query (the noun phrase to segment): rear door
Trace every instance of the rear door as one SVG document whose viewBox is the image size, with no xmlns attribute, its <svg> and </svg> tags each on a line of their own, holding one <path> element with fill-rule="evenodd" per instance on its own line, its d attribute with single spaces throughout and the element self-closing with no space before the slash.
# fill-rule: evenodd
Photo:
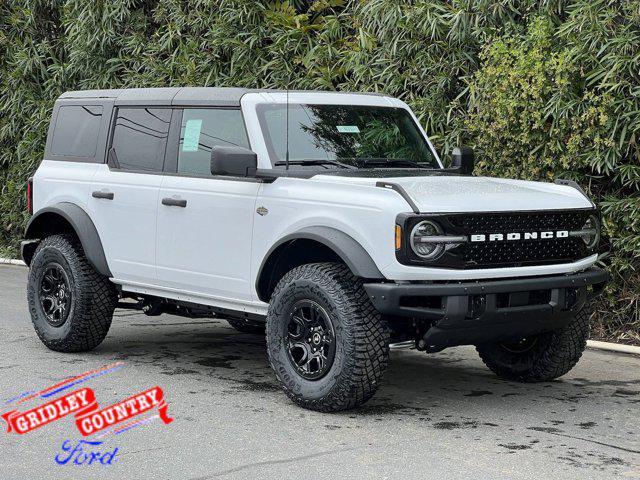
<svg viewBox="0 0 640 480">
<path fill-rule="evenodd" d="M 166 172 L 160 188 L 156 247 L 158 284 L 162 287 L 176 289 L 186 294 L 190 292 L 209 297 L 251 301 L 250 272 L 251 242 L 257 192 L 260 184 L 254 179 L 210 175 L 211 148 L 217 145 L 250 148 L 240 108 L 186 108 L 174 110 L 174 115 L 181 115 L 176 132 L 172 133 L 168 151 L 172 152 L 167 158 Z"/>
<path fill-rule="evenodd" d="M 108 164 L 100 165 L 94 177 L 91 203 L 92 217 L 99 232 L 110 268 L 115 278 L 124 282 L 150 284 L 156 283 L 156 218 L 159 202 L 158 198 L 172 113 L 171 108 L 122 106 L 115 109 L 111 137 L 108 147 Z"/>
</svg>

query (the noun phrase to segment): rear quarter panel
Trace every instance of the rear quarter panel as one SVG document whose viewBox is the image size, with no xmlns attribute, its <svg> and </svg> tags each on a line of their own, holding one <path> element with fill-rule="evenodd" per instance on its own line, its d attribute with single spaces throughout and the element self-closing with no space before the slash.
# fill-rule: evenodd
<svg viewBox="0 0 640 480">
<path fill-rule="evenodd" d="M 92 187 L 91 182 L 99 165 L 94 163 L 71 162 L 52 160 L 43 160 L 33 178 L 33 195 L 34 215 L 42 208 L 61 202 L 69 202 L 77 205 L 88 212 L 88 203 L 91 196 Z"/>
</svg>

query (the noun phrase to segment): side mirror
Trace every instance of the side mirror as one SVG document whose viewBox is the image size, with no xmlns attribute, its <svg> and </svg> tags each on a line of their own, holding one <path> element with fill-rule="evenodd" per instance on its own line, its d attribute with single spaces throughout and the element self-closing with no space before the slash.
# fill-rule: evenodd
<svg viewBox="0 0 640 480">
<path fill-rule="evenodd" d="M 463 146 L 455 147 L 452 152 L 452 167 L 458 169 L 462 175 L 471 175 L 474 169 L 475 160 L 474 159 L 474 153 L 472 148 Z"/>
<path fill-rule="evenodd" d="M 212 148 L 210 168 L 212 175 L 225 175 L 241 177 L 245 177 L 254 176 L 257 168 L 257 154 L 250 150 L 242 147 L 230 147 L 216 146 Z"/>
</svg>

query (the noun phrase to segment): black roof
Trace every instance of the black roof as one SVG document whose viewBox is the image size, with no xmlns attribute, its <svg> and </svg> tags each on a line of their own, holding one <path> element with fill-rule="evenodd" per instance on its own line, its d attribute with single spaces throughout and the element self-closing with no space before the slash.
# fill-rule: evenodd
<svg viewBox="0 0 640 480">
<path fill-rule="evenodd" d="M 58 100 L 73 99 L 105 99 L 115 100 L 116 104 L 123 105 L 130 104 L 199 105 L 222 106 L 239 106 L 242 96 L 248 93 L 280 93 L 286 90 L 209 87 L 167 87 L 165 88 L 143 88 L 121 89 L 89 90 L 70 91 L 62 94 Z M 307 91 L 311 93 L 351 93 L 330 91 L 325 92 L 313 91 Z M 365 95 L 374 95 L 381 96 L 384 94 L 374 93 L 361 93 Z M 299 93 L 304 91 L 291 91 Z"/>
</svg>

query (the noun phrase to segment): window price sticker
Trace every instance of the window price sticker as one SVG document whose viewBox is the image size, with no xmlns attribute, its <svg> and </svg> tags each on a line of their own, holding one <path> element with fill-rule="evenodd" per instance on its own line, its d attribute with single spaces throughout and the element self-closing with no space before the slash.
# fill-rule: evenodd
<svg viewBox="0 0 640 480">
<path fill-rule="evenodd" d="M 182 150 L 184 152 L 194 152 L 198 151 L 200 135 L 201 131 L 202 123 L 202 119 L 191 119 L 186 122 L 185 126 Z"/>
</svg>

